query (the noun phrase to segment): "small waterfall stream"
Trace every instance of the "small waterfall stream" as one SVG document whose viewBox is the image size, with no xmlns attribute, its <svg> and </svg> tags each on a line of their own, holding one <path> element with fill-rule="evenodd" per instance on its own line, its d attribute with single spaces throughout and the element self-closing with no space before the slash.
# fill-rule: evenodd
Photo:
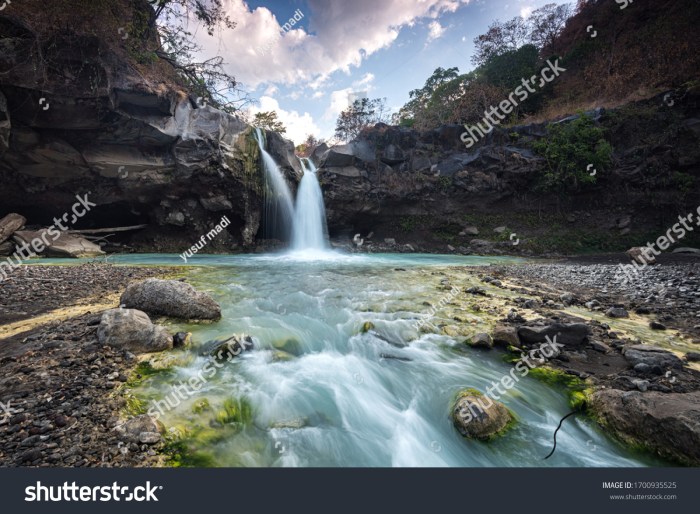
<svg viewBox="0 0 700 514">
<path fill-rule="evenodd" d="M 313 162 L 309 159 L 300 159 L 304 173 L 298 189 L 292 231 L 292 251 L 323 251 L 329 249 L 327 231 L 325 205 L 321 188 L 316 175 L 317 170 Z"/>
<path fill-rule="evenodd" d="M 265 237 L 288 241 L 291 233 L 291 223 L 294 217 L 293 198 L 289 187 L 282 173 L 273 158 L 265 149 L 265 137 L 263 131 L 259 128 L 255 129 L 256 140 L 260 149 L 262 158 L 266 184 L 265 193 Z"/>
</svg>

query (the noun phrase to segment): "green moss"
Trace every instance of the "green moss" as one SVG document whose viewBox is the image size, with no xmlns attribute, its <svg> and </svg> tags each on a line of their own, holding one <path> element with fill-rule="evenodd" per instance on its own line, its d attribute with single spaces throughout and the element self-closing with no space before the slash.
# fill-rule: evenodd
<svg viewBox="0 0 700 514">
<path fill-rule="evenodd" d="M 195 414 L 200 414 L 206 411 L 210 411 L 211 409 L 210 403 L 209 403 L 208 399 L 204 398 L 205 399 L 199 400 L 192 406 L 192 412 Z"/>
<path fill-rule="evenodd" d="M 186 467 L 207 468 L 215 466 L 215 460 L 213 455 L 205 452 L 192 451 L 184 440 L 170 441 L 163 448 L 163 453 L 166 457 L 167 464 L 172 467 Z"/>
<path fill-rule="evenodd" d="M 361 331 L 362 333 L 366 333 L 375 328 L 375 325 L 370 321 L 366 321 L 362 326 Z"/>
<path fill-rule="evenodd" d="M 530 370 L 529 375 L 551 386 L 557 386 L 565 388 L 568 398 L 569 404 L 572 409 L 578 409 L 585 408 L 588 402 L 588 399 L 592 393 L 592 389 L 586 383 L 586 382 L 575 376 L 571 375 L 559 370 L 544 366 L 536 368 Z"/>
<path fill-rule="evenodd" d="M 227 399 L 224 401 L 223 408 L 217 412 L 215 419 L 218 422 L 223 425 L 235 423 L 244 424 L 249 424 L 252 420 L 252 408 L 250 404 L 246 399 L 242 398 L 243 399 Z"/>
<path fill-rule="evenodd" d="M 161 374 L 168 373 L 169 369 L 158 369 L 154 368 L 150 361 L 141 361 L 136 367 L 126 383 L 126 387 L 131 388 L 136 388 L 143 384 L 148 378 Z"/>
<path fill-rule="evenodd" d="M 138 398 L 134 395 L 130 393 L 126 393 L 124 397 L 126 402 L 124 412 L 129 418 L 137 416 L 143 414 L 147 413 L 147 407 L 144 401 Z"/>
</svg>

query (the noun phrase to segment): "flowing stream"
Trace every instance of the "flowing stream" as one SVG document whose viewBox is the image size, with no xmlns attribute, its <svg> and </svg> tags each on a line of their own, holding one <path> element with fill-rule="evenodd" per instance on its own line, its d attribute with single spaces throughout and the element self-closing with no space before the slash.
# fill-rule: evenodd
<svg viewBox="0 0 700 514">
<path fill-rule="evenodd" d="M 452 285 L 462 288 L 477 284 L 457 267 L 519 261 L 513 258 L 418 255 L 345 255 L 328 252 L 323 259 L 301 259 L 292 254 L 253 256 L 195 256 L 187 279 L 200 289 L 209 291 L 222 306 L 223 320 L 210 325 L 171 324 L 170 329 L 193 332 L 193 348 L 173 351 L 163 358 L 170 370 L 150 376 L 134 393 L 151 409 L 158 400 L 165 406 L 160 419 L 197 458 L 198 466 L 640 466 L 660 463 L 627 450 L 603 434 L 592 421 L 579 415 L 568 419 L 559 433 L 557 451 L 549 460 L 542 460 L 552 449 L 552 435 L 560 419 L 570 411 L 564 391 L 527 376 L 501 399 L 518 417 L 517 425 L 503 436 L 489 443 L 464 439 L 453 426 L 449 416 L 457 392 L 470 386 L 482 390 L 511 370 L 499 351 L 486 352 L 467 348 L 460 337 L 451 337 L 440 331 L 421 333 L 414 326 L 415 321 L 450 292 Z M 209 340 L 227 338 L 234 334 L 250 334 L 256 346 L 224 365 L 202 387 L 175 400 L 172 387 L 185 383 L 211 365 L 211 357 L 201 356 L 201 347 Z M 487 330 L 493 323 L 485 314 L 470 312 L 456 300 L 435 313 L 433 324 L 451 324 L 457 316 L 476 330 Z M 166 265 L 177 263 L 177 256 L 116 256 L 117 263 Z M 230 422 L 238 416 L 242 423 Z"/>
</svg>

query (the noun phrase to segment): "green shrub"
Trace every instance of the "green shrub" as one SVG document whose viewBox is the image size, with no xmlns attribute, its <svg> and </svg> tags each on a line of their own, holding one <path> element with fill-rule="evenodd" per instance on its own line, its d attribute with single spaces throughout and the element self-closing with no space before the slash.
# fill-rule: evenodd
<svg viewBox="0 0 700 514">
<path fill-rule="evenodd" d="M 604 139 L 604 130 L 596 125 L 594 120 L 581 112 L 578 118 L 570 122 L 550 125 L 548 136 L 533 143 L 533 150 L 546 159 L 546 167 L 539 181 L 539 189 L 560 194 L 577 191 L 584 185 L 595 183 L 598 176 L 608 168 L 612 161 L 612 146 Z"/>
</svg>

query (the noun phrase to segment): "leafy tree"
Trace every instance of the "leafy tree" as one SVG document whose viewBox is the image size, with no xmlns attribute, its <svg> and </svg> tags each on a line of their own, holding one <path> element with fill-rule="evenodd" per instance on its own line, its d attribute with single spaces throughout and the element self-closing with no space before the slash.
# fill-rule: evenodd
<svg viewBox="0 0 700 514">
<path fill-rule="evenodd" d="M 317 147 L 323 144 L 323 140 L 316 139 L 316 137 L 311 134 L 308 134 L 304 142 L 297 146 L 295 149 L 300 157 L 309 157 Z"/>
<path fill-rule="evenodd" d="M 549 47 L 559 35 L 564 28 L 568 19 L 572 16 L 573 12 L 570 4 L 565 4 L 559 5 L 552 3 L 544 6 L 532 12 L 529 18 L 530 32 L 529 38 L 531 42 L 541 49 Z"/>
<path fill-rule="evenodd" d="M 527 23 L 522 17 L 518 16 L 509 21 L 505 22 L 496 21 L 490 25 L 487 32 L 477 37 L 473 40 L 475 45 L 475 53 L 472 59 L 472 63 L 476 65 L 483 65 L 491 58 L 502 54 L 506 52 L 516 50 L 528 41 L 528 37 L 530 30 Z"/>
<path fill-rule="evenodd" d="M 400 109 L 398 114 L 394 116 L 393 120 L 398 124 L 406 126 L 413 126 L 414 122 L 425 108 L 436 90 L 441 85 L 455 79 L 459 76 L 459 69 L 456 67 L 445 69 L 439 66 L 427 80 L 423 88 L 419 89 L 415 89 L 409 92 L 410 101 Z"/>
<path fill-rule="evenodd" d="M 354 101 L 352 105 L 340 114 L 337 120 L 335 132 L 335 136 L 340 139 L 345 141 L 349 141 L 357 138 L 364 129 L 379 123 L 385 123 L 389 121 L 388 112 L 386 106 L 386 99 L 373 99 L 363 98 Z"/>
<path fill-rule="evenodd" d="M 598 176 L 608 168 L 612 161 L 612 146 L 605 140 L 603 129 L 597 126 L 590 116 L 580 113 L 574 121 L 550 125 L 548 135 L 533 143 L 534 150 L 546 159 L 546 168 L 540 181 L 539 188 L 544 191 L 550 191 L 563 195 L 570 192 L 579 190 L 582 185 L 595 183 Z"/>
<path fill-rule="evenodd" d="M 281 121 L 278 120 L 277 113 L 274 111 L 268 111 L 266 112 L 259 112 L 255 114 L 252 121 L 252 125 L 259 128 L 282 134 L 286 133 L 286 128 Z"/>
</svg>

